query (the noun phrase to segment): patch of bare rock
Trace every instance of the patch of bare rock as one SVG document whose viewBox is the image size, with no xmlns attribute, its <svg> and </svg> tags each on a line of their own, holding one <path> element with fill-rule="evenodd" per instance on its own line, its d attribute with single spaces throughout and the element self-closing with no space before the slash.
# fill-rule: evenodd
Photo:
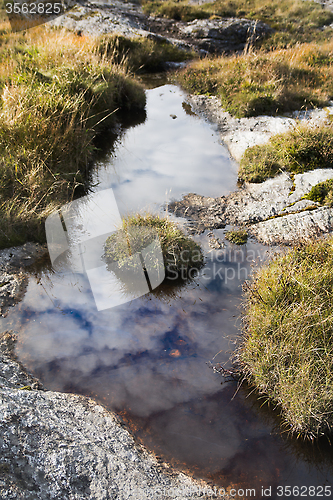
<svg viewBox="0 0 333 500">
<path fill-rule="evenodd" d="M 229 195 L 218 198 L 210 198 L 194 194 L 185 195 L 182 200 L 173 202 L 169 206 L 169 210 L 176 215 L 190 219 L 189 232 L 198 233 L 208 230 L 222 228 L 227 225 L 245 227 L 248 233 L 264 244 L 292 244 L 298 241 L 306 240 L 318 235 L 332 231 L 333 227 L 333 209 L 302 198 L 319 182 L 333 178 L 333 169 L 319 169 L 301 174 L 296 174 L 293 180 L 287 173 L 282 173 L 276 177 L 259 184 L 249 183 Z"/>
<path fill-rule="evenodd" d="M 152 16 L 146 16 L 139 5 L 131 2 L 95 0 L 94 2 L 84 2 L 78 3 L 70 10 L 50 23 L 52 26 L 63 27 L 81 34 L 87 34 L 95 36 L 108 33 L 114 33 L 128 37 L 143 36 L 171 43 L 181 48 L 195 50 L 205 53 L 216 53 L 242 51 L 247 44 L 254 43 L 268 35 L 272 30 L 266 23 L 246 19 L 230 18 L 212 20 L 208 19 L 196 20 L 189 22 L 178 21 Z"/>
<path fill-rule="evenodd" d="M 324 233 L 333 231 L 333 208 L 322 206 L 304 198 L 310 191 L 313 186 L 333 177 L 333 169 L 318 169 L 302 174 L 297 174 L 293 178 L 285 172 L 262 183 L 246 183 L 235 192 L 219 198 L 209 198 L 191 193 L 179 201 L 175 201 L 169 205 L 169 210 L 179 216 L 186 217 L 190 220 L 189 231 L 195 233 L 221 228 L 227 225 L 245 227 L 250 235 L 265 244 L 291 244 L 309 239 Z M 307 121 L 309 125 L 315 126 L 326 121 L 333 112 L 333 107 L 302 112 L 280 117 L 264 116 L 237 119 L 222 109 L 218 98 L 203 96 L 189 96 L 187 100 L 194 112 L 211 123 L 220 134 L 221 139 L 227 146 L 231 155 L 238 162 L 248 147 L 267 142 L 272 135 L 285 132 L 292 127 L 297 125 L 297 121 Z"/>
</svg>

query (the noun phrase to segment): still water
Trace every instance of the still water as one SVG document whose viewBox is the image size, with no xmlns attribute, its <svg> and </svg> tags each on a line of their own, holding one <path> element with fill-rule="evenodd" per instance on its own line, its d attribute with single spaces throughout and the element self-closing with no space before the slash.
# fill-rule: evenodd
<svg viewBox="0 0 333 500">
<path fill-rule="evenodd" d="M 48 389 L 86 394 L 94 397 L 122 416 L 141 442 L 179 468 L 223 487 L 254 488 L 256 493 L 252 498 L 262 498 L 261 488 L 272 488 L 270 498 L 280 498 L 278 486 L 325 486 L 332 484 L 333 462 L 329 445 L 306 445 L 280 435 L 278 417 L 245 387 L 238 388 L 236 381 L 225 381 L 210 368 L 209 362 L 220 363 L 227 369 L 240 332 L 241 283 L 250 275 L 252 267 L 264 261 L 271 249 L 252 242 L 240 248 L 228 245 L 215 252 L 209 248 L 207 235 L 196 236 L 205 251 L 206 264 L 198 277 L 184 285 L 163 285 L 152 292 L 111 309 L 98 311 L 87 278 L 82 274 L 57 273 L 47 264 L 32 276 L 23 300 L 2 319 L 2 330 L 10 328 L 19 332 L 17 351 L 19 358 L 29 370 L 39 377 Z M 108 154 L 98 162 L 92 176 L 93 192 L 112 187 L 121 212 L 150 209 L 161 210 L 165 203 L 190 191 L 210 196 L 226 194 L 236 187 L 237 169 L 212 128 L 197 117 L 189 114 L 184 102 L 184 97 L 177 87 L 168 85 L 147 91 L 147 121 L 124 132 Z M 215 235 L 223 240 L 223 230 L 216 230 Z"/>
</svg>

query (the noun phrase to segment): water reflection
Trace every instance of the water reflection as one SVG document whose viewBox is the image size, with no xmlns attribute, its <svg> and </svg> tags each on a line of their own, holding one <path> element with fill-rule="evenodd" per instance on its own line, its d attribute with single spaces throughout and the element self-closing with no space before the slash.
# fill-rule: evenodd
<svg viewBox="0 0 333 500">
<path fill-rule="evenodd" d="M 331 480 L 332 461 L 326 453 L 326 462 L 317 467 L 307 463 L 308 452 L 297 453 L 273 430 L 279 426 L 271 412 L 261 408 L 256 397 L 247 398 L 249 391 L 242 387 L 238 392 L 236 382 L 221 384 L 221 378 L 208 367 L 207 362 L 219 352 L 217 359 L 227 368 L 230 354 L 234 350 L 240 311 L 240 286 L 245 276 L 237 276 L 238 265 L 249 274 L 254 255 L 265 258 L 267 248 L 249 242 L 246 250 L 234 252 L 232 247 L 209 253 L 206 245 L 206 266 L 198 279 L 178 287 L 167 287 L 112 309 L 97 312 L 88 282 L 82 276 L 74 283 L 66 278 L 45 270 L 36 278 L 31 280 L 23 301 L 2 320 L 2 329 L 13 328 L 21 333 L 17 352 L 21 361 L 51 389 L 91 395 L 122 415 L 145 445 L 155 450 L 176 465 L 207 478 L 224 487 L 231 484 L 254 489 L 282 484 L 318 485 Z M 200 239 L 205 242 L 205 234 Z"/>
<path fill-rule="evenodd" d="M 209 196 L 220 196 L 228 193 L 236 187 L 237 177 L 237 165 L 231 158 L 225 146 L 221 146 L 219 138 L 209 125 L 195 116 L 190 116 L 183 105 L 185 96 L 175 85 L 165 85 L 151 90 L 147 94 L 147 120 L 142 124 L 128 130 L 125 136 L 118 142 L 109 156 L 100 161 L 92 177 L 92 182 L 94 191 L 113 187 L 121 214 L 146 208 L 159 209 L 162 202 L 166 203 L 173 198 L 179 199 L 184 193 L 195 192 Z"/>
<path fill-rule="evenodd" d="M 82 274 L 69 275 L 54 272 L 46 266 L 30 281 L 24 299 L 1 320 L 2 331 L 10 328 L 19 332 L 18 356 L 25 366 L 43 381 L 48 389 L 81 393 L 93 396 L 121 414 L 144 443 L 170 461 L 228 488 L 230 484 L 256 489 L 256 498 L 261 498 L 261 486 L 272 486 L 271 498 L 276 498 L 277 485 L 316 485 L 332 483 L 332 458 L 330 448 L 313 454 L 307 446 L 281 438 L 278 432 L 279 422 L 272 412 L 260 407 L 260 401 L 243 386 L 239 391 L 235 382 L 221 384 L 221 377 L 208 367 L 207 361 L 214 359 L 227 368 L 238 336 L 242 281 L 250 275 L 252 261 L 263 261 L 267 249 L 251 242 L 236 253 L 231 245 L 219 251 L 209 251 L 206 235 L 199 238 L 205 252 L 206 264 L 198 278 L 181 286 L 175 283 L 162 286 L 144 296 L 110 309 L 97 311 L 88 278 Z M 182 105 L 184 95 L 172 85 L 148 91 L 148 121 L 127 132 L 108 159 L 100 163 L 94 174 L 95 191 L 112 187 L 123 211 L 164 203 L 166 190 L 176 197 L 190 191 L 211 196 L 224 194 L 235 187 L 236 169 L 208 127 L 195 117 L 186 115 Z M 223 230 L 214 233 L 223 240 Z"/>
</svg>

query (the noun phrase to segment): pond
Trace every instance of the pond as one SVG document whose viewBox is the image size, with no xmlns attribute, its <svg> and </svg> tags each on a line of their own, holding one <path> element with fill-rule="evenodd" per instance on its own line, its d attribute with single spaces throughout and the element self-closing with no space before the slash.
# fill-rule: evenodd
<svg viewBox="0 0 333 500">
<path fill-rule="evenodd" d="M 281 498 L 281 486 L 306 486 L 306 496 L 313 496 L 310 486 L 331 486 L 333 477 L 333 464 L 330 447 L 325 443 L 312 446 L 280 435 L 278 416 L 244 386 L 239 388 L 236 381 L 226 381 L 211 369 L 210 362 L 230 367 L 230 358 L 240 334 L 242 282 L 250 276 L 252 267 L 264 261 L 272 250 L 250 240 L 244 247 L 234 247 L 226 242 L 220 250 L 211 250 L 205 233 L 194 238 L 203 245 L 207 264 L 196 278 L 182 285 L 162 285 L 152 292 L 112 308 L 98 311 L 86 275 L 57 273 L 47 264 L 31 276 L 25 296 L 1 321 L 2 330 L 12 329 L 20 333 L 16 352 L 21 362 L 51 390 L 71 392 L 92 396 L 121 415 L 140 441 L 151 450 L 180 469 L 225 488 L 245 489 L 236 498 Z M 170 200 L 191 192 L 209 196 L 220 196 L 236 189 L 237 167 L 211 127 L 190 112 L 181 91 L 172 84 L 147 90 L 147 119 L 142 123 L 123 131 L 108 153 L 100 158 L 93 172 L 91 181 L 92 193 L 112 188 L 121 213 L 147 209 L 161 211 Z M 224 241 L 224 230 L 215 230 L 214 235 Z M 292 497 L 300 496 L 295 489 Z"/>
</svg>

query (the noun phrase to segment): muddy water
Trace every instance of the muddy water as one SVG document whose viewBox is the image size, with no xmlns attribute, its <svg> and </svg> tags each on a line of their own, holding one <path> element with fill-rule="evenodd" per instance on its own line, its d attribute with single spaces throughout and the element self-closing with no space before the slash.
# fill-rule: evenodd
<svg viewBox="0 0 333 500">
<path fill-rule="evenodd" d="M 238 493 L 235 498 L 264 498 L 262 487 L 270 498 L 285 498 L 283 486 L 305 487 L 302 491 L 294 488 L 293 496 L 317 497 L 330 496 L 308 487 L 331 486 L 333 465 L 330 448 L 322 444 L 318 447 L 305 446 L 280 435 L 278 417 L 272 410 L 261 406 L 261 402 L 245 387 L 238 388 L 236 382 L 223 379 L 211 369 L 208 363 L 219 363 L 227 368 L 239 334 L 240 320 L 241 283 L 250 275 L 253 266 L 267 259 L 267 248 L 252 242 L 241 248 L 228 245 L 217 251 L 209 250 L 207 234 L 196 238 L 203 244 L 207 263 L 198 277 L 185 285 L 163 285 L 151 293 L 110 309 L 98 311 L 86 276 L 55 273 L 48 265 L 31 278 L 25 297 L 2 321 L 1 329 L 11 328 L 19 332 L 18 357 L 50 389 L 91 395 L 120 414 L 145 445 L 175 465 L 226 489 L 233 486 Z M 111 152 L 96 167 L 92 181 L 95 191 L 112 187 L 122 212 L 160 207 L 173 196 L 177 198 L 189 191 L 212 196 L 223 194 L 236 187 L 236 167 L 209 126 L 187 112 L 182 95 L 176 87 L 166 86 L 148 91 L 147 121 L 125 132 Z M 214 233 L 223 240 L 223 229 Z"/>
</svg>

